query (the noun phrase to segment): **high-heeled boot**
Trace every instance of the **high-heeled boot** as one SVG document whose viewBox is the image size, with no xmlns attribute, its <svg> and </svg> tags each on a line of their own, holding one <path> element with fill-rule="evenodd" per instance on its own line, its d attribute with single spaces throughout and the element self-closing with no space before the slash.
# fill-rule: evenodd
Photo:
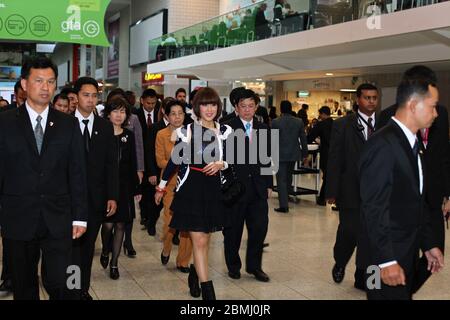
<svg viewBox="0 0 450 320">
<path fill-rule="evenodd" d="M 201 293 L 199 285 L 199 281 L 195 268 L 196 267 L 192 264 L 191 263 L 188 279 L 188 283 L 190 291 L 191 296 L 194 297 L 199 297 Z"/>
<path fill-rule="evenodd" d="M 213 283 L 210 279 L 210 281 L 204 282 L 201 283 L 202 299 L 205 300 L 216 300 L 214 288 Z"/>
</svg>

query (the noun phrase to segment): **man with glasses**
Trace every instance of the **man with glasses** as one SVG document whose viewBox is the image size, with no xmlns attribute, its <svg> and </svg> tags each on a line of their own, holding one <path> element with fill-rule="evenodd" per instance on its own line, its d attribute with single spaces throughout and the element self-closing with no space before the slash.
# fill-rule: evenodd
<svg viewBox="0 0 450 320">
<path fill-rule="evenodd" d="M 81 134 L 76 119 L 48 107 L 56 89 L 57 67 L 46 57 L 36 57 L 24 63 L 21 73 L 21 85 L 27 93 L 27 101 L 17 109 L 5 112 L 0 115 L 0 210 L 1 231 L 8 247 L 8 260 L 11 270 L 14 299 L 25 300 L 39 300 L 38 264 L 42 253 L 42 280 L 50 299 L 63 299 L 66 287 L 67 269 L 70 263 L 72 239 L 80 238 L 86 230 L 87 215 L 86 166 Z"/>
</svg>

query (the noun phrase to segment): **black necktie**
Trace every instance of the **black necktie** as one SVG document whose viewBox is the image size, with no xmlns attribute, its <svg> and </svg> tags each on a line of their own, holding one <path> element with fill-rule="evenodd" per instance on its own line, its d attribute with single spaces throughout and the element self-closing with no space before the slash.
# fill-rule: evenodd
<svg viewBox="0 0 450 320">
<path fill-rule="evenodd" d="M 415 143 L 412 150 L 415 158 L 417 159 L 419 152 L 419 144 L 417 139 L 416 138 Z"/>
<path fill-rule="evenodd" d="M 369 139 L 374 132 L 375 131 L 372 123 L 373 120 L 370 116 L 368 119 L 368 132 L 367 130 L 368 134 L 368 137 Z"/>
<path fill-rule="evenodd" d="M 86 120 L 82 120 L 85 126 L 84 127 L 83 136 L 85 145 L 85 149 L 87 153 L 89 153 L 90 137 L 88 127 L 89 120 L 87 118 Z"/>
</svg>

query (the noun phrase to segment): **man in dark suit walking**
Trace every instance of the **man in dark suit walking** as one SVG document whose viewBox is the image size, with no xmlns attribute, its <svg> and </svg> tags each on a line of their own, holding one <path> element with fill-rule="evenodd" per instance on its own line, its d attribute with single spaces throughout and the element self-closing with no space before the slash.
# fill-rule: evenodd
<svg viewBox="0 0 450 320">
<path fill-rule="evenodd" d="M 450 201 L 448 201 L 450 194 L 450 153 L 448 140 L 449 136 L 449 128 L 448 113 L 445 107 L 441 105 L 437 105 L 437 117 L 430 128 L 421 129 L 418 134 L 418 138 L 424 153 L 424 165 L 427 174 L 426 178 L 425 199 L 430 212 L 430 219 L 433 233 L 437 238 L 439 247 L 444 254 L 445 236 L 444 215 L 450 211 Z M 437 79 L 436 75 L 432 70 L 425 66 L 417 65 L 405 71 L 402 81 L 415 81 L 419 80 L 437 83 Z M 415 281 L 413 287 L 413 293 L 419 289 L 431 274 L 427 269 L 427 259 L 423 255 L 417 267 Z M 398 108 L 396 103 L 381 112 L 379 124 L 384 126 L 396 112 Z"/>
<path fill-rule="evenodd" d="M 360 166 L 360 187 L 362 228 L 359 249 L 368 253 L 366 264 L 381 267 L 381 288 L 368 288 L 367 293 L 368 299 L 385 300 L 411 299 L 416 265 L 419 259 L 419 250 L 423 251 L 427 259 L 428 269 L 433 273 L 440 271 L 443 266 L 443 256 L 430 224 L 430 214 L 425 205 L 424 172 L 423 150 L 420 150 L 417 134 L 421 129 L 430 127 L 437 116 L 436 107 L 438 100 L 438 91 L 434 83 L 426 80 L 402 81 L 397 90 L 397 98 L 398 108 L 395 115 L 384 128 L 369 141 L 362 152 Z"/>
<path fill-rule="evenodd" d="M 332 270 L 333 280 L 337 283 L 341 283 L 345 275 L 345 268 L 352 255 L 357 243 L 360 220 L 360 208 L 359 181 L 357 165 L 364 145 L 374 132 L 377 125 L 375 114 L 378 102 L 378 89 L 370 84 L 362 84 L 356 90 L 358 110 L 354 113 L 334 121 L 332 129 L 330 148 L 328 156 L 326 191 L 326 198 L 330 204 L 336 204 L 339 208 L 339 221 L 334 248 L 334 256 L 335 264 Z M 358 266 L 359 257 L 357 256 L 354 286 L 359 289 L 364 289 L 364 270 Z"/>
<path fill-rule="evenodd" d="M 320 121 L 311 130 L 308 135 L 308 142 L 313 143 L 316 138 L 320 137 L 320 144 L 319 148 L 320 156 L 320 161 L 319 166 L 322 172 L 322 184 L 318 198 L 316 200 L 317 205 L 326 206 L 325 196 L 327 172 L 328 156 L 330 145 L 332 125 L 333 125 L 333 120 L 330 115 L 331 115 L 331 111 L 328 106 L 324 106 L 319 109 L 319 117 Z"/>
<path fill-rule="evenodd" d="M 56 88 L 57 68 L 48 58 L 39 57 L 28 60 L 22 67 L 21 84 L 27 93 L 27 102 L 17 109 L 5 112 L 0 115 L 0 222 L 2 235 L 8 244 L 8 258 L 12 275 L 14 299 L 39 300 L 38 263 L 42 252 L 42 280 L 50 299 L 63 299 L 66 287 L 67 269 L 70 263 L 72 239 L 77 239 L 86 231 L 87 213 L 86 170 L 82 140 L 77 121 L 73 118 L 49 107 L 50 102 Z"/>
<path fill-rule="evenodd" d="M 273 209 L 278 212 L 285 213 L 289 212 L 288 204 L 289 194 L 292 189 L 292 177 L 296 161 L 300 160 L 305 162 L 308 155 L 307 141 L 304 126 L 302 120 L 292 115 L 292 104 L 286 100 L 281 102 L 280 108 L 281 110 L 281 116 L 278 118 L 272 121 L 272 129 L 279 129 L 279 160 L 280 162 L 278 171 L 276 175 L 277 179 L 277 189 L 280 207 Z"/>
<path fill-rule="evenodd" d="M 88 206 L 89 212 L 88 227 L 85 235 L 74 243 L 74 260 L 80 259 L 81 273 L 81 300 L 92 300 L 89 293 L 91 270 L 97 236 L 104 218 L 116 213 L 119 184 L 118 178 L 119 170 L 117 145 L 112 125 L 110 122 L 98 116 L 93 113 L 98 100 L 98 84 L 95 79 L 88 77 L 81 77 L 75 83 L 74 87 L 78 96 L 78 104 L 75 113 L 79 128 L 83 134 L 83 139 L 86 156 L 83 160 L 87 165 Z"/>
<path fill-rule="evenodd" d="M 136 113 L 141 123 L 144 143 L 144 160 L 145 166 L 144 177 L 142 183 L 142 198 L 140 202 L 141 222 L 146 228 L 149 235 L 154 236 L 156 233 L 156 223 L 159 217 L 162 206 L 156 206 L 154 199 L 155 187 L 157 184 L 158 178 L 156 170 L 151 170 L 151 158 L 153 158 L 155 150 L 150 146 L 155 145 L 155 141 L 151 141 L 152 139 L 156 139 L 156 136 L 152 138 L 150 133 L 152 128 L 158 121 L 159 108 L 157 95 L 155 90 L 151 89 L 147 89 L 143 91 L 140 99 L 141 107 Z"/>
<path fill-rule="evenodd" d="M 259 150 L 264 142 L 262 133 L 266 133 L 267 143 L 266 156 L 270 157 L 270 136 L 267 125 L 258 121 L 255 116 L 257 108 L 257 98 L 253 90 L 245 90 L 240 95 L 236 110 L 238 116 L 225 123 L 231 126 L 235 133 L 233 161 L 237 178 L 245 185 L 245 192 L 233 208 L 231 226 L 223 229 L 225 256 L 229 278 L 240 279 L 240 269 L 242 265 L 239 252 L 243 230 L 245 222 L 248 232 L 248 238 L 246 256 L 246 271 L 254 275 L 257 280 L 265 282 L 269 281 L 269 277 L 262 269 L 262 261 L 263 245 L 268 227 L 268 204 L 267 200 L 271 193 L 273 175 L 263 175 L 261 171 L 263 167 L 270 167 L 270 158 L 268 163 L 262 163 Z M 237 162 L 241 156 L 245 154 L 245 163 Z M 257 153 L 251 156 L 251 152 Z M 253 157 L 256 161 L 252 162 Z"/>
</svg>

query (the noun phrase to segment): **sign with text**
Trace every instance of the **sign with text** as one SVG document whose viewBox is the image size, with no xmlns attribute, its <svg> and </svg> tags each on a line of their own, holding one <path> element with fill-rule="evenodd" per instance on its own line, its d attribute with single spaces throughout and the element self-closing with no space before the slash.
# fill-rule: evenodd
<svg viewBox="0 0 450 320">
<path fill-rule="evenodd" d="M 143 72 L 142 73 L 142 87 L 145 88 L 149 86 L 156 85 L 162 85 L 164 81 L 164 75 L 160 74 L 154 74 Z"/>
<path fill-rule="evenodd" d="M 95 45 L 100 46 L 109 46 L 104 29 L 104 16 L 110 0 L 42 0 L 38 1 L 22 0 L 0 0 L 0 39 L 6 39 L 40 41 L 63 42 Z"/>
</svg>

